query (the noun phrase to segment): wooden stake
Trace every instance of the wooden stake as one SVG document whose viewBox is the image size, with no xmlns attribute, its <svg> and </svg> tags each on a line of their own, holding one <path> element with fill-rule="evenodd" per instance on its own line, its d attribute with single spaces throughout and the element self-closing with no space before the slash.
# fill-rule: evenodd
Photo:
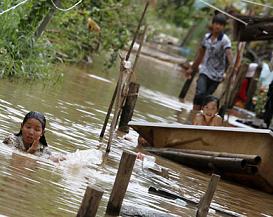
<svg viewBox="0 0 273 217">
<path fill-rule="evenodd" d="M 208 213 L 212 199 L 217 187 L 218 182 L 221 176 L 213 174 L 207 190 L 205 194 L 201 199 L 198 205 L 198 210 L 196 216 L 197 217 L 206 217 Z"/>
<path fill-rule="evenodd" d="M 136 159 L 136 155 L 133 153 L 131 153 L 124 151 L 121 158 L 117 175 L 114 184 L 109 200 L 107 207 L 106 213 L 109 215 L 119 215 L 122 204 L 130 179 L 134 165 Z"/>
<path fill-rule="evenodd" d="M 122 113 L 120 119 L 119 125 L 119 129 L 120 131 L 128 133 L 129 132 L 129 128 L 128 124 L 129 122 L 132 118 L 138 95 L 140 85 L 136 83 L 132 82 L 131 81 L 129 88 L 128 96 L 127 96 L 125 104 L 122 110 Z"/>
<path fill-rule="evenodd" d="M 80 208 L 78 212 L 77 217 L 95 217 L 103 194 L 104 193 L 103 190 L 100 189 L 94 186 L 87 186 L 85 194 Z"/>
</svg>

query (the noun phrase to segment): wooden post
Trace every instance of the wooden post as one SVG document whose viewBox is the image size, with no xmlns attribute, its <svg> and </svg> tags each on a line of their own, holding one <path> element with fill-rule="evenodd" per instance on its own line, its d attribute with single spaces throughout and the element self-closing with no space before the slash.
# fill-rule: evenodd
<svg viewBox="0 0 273 217">
<path fill-rule="evenodd" d="M 129 132 L 129 128 L 128 124 L 129 122 L 132 118 L 134 111 L 135 106 L 137 99 L 140 85 L 137 83 L 131 82 L 129 87 L 129 91 L 124 107 L 123 107 L 121 116 L 119 124 L 119 129 L 120 131 L 128 133 Z"/>
<path fill-rule="evenodd" d="M 179 95 L 180 100 L 181 99 L 184 99 L 186 96 L 191 85 L 194 78 L 197 73 L 197 71 L 193 71 L 191 78 L 186 80 L 186 82 L 185 82 Z"/>
<path fill-rule="evenodd" d="M 119 215 L 122 204 L 130 179 L 135 162 L 136 158 L 136 154 L 124 151 L 122 155 L 117 174 L 111 194 L 109 200 L 107 207 L 106 213 L 109 215 Z"/>
<path fill-rule="evenodd" d="M 77 217 L 95 217 L 103 194 L 104 193 L 103 190 L 100 189 L 94 186 L 87 186 L 85 194 L 80 208 L 78 212 Z"/>
<path fill-rule="evenodd" d="M 198 210 L 196 216 L 197 217 L 206 217 L 208 213 L 210 206 L 214 193 L 216 190 L 217 185 L 220 178 L 220 176 L 218 175 L 212 174 L 211 180 L 209 184 L 208 188 L 205 194 L 201 199 L 198 205 Z"/>
</svg>

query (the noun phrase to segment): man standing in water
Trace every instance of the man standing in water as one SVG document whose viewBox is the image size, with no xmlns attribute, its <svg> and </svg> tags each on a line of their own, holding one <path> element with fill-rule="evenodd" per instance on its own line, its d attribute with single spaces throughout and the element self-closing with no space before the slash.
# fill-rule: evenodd
<svg viewBox="0 0 273 217">
<path fill-rule="evenodd" d="M 232 59 L 231 42 L 229 38 L 223 31 L 225 26 L 227 22 L 226 16 L 220 13 L 213 17 L 211 28 L 211 32 L 206 34 L 202 41 L 201 46 L 198 51 L 197 56 L 193 64 L 186 72 L 187 76 L 191 76 L 193 71 L 197 71 L 199 69 L 199 65 L 202 63 L 200 68 L 199 77 L 197 81 L 196 93 L 193 102 L 193 110 L 200 110 L 202 106 L 204 98 L 209 95 L 213 94 L 217 88 L 219 84 L 224 78 L 224 74 L 227 67 L 227 60 L 229 65 L 233 64 L 232 63 Z"/>
</svg>

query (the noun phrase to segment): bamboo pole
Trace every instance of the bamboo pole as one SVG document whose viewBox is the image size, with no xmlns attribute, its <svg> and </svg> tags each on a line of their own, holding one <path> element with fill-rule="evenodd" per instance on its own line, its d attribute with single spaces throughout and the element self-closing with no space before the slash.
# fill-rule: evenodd
<svg viewBox="0 0 273 217">
<path fill-rule="evenodd" d="M 119 215 L 122 204 L 130 179 L 132 173 L 136 158 L 136 154 L 124 151 L 121 158 L 118 171 L 117 174 L 111 194 L 109 200 L 107 207 L 106 213 L 109 215 Z"/>
<path fill-rule="evenodd" d="M 95 217 L 103 194 L 104 193 L 103 190 L 100 189 L 94 186 L 87 186 L 85 194 L 80 208 L 78 212 L 77 217 Z"/>
<path fill-rule="evenodd" d="M 122 93 L 125 88 L 126 90 L 126 76 L 128 79 L 128 73 L 132 73 L 130 72 L 126 72 L 127 70 L 125 69 L 123 64 L 124 64 L 123 60 L 122 60 L 120 72 L 120 77 L 117 88 L 117 97 L 115 105 L 114 115 L 110 126 L 110 130 L 109 137 L 107 145 L 106 152 L 110 152 L 114 131 L 119 117 L 121 107 L 123 102 L 123 98 Z M 130 68 L 129 70 L 131 70 Z"/>
<path fill-rule="evenodd" d="M 146 34 L 148 27 L 148 25 L 145 25 L 145 26 L 142 37 L 140 43 L 135 59 L 134 64 L 132 69 L 134 74 L 134 71 L 135 73 L 136 68 L 141 52 L 144 42 Z"/>
<path fill-rule="evenodd" d="M 133 115 L 134 110 L 138 95 L 140 85 L 136 83 L 132 82 L 129 85 L 129 89 L 128 93 L 124 94 L 126 95 L 123 99 L 121 106 L 122 108 L 119 113 L 118 116 L 120 118 L 119 129 L 120 131 L 128 133 L 129 131 L 128 123 L 131 119 Z M 140 57 L 141 50 L 144 42 L 147 29 L 148 26 L 146 25 L 144 30 L 142 36 L 139 47 L 137 52 L 132 70 L 132 73 L 130 74 L 129 81 L 136 81 L 136 74 L 135 72 L 139 57 Z M 121 113 L 121 117 L 120 117 L 120 113 Z"/>
<path fill-rule="evenodd" d="M 103 126 L 102 130 L 100 134 L 100 138 L 103 138 L 105 133 L 105 130 L 109 120 L 110 114 L 111 114 L 114 103 L 115 102 L 118 91 L 119 80 L 121 79 L 120 77 L 116 85 L 115 90 L 113 94 L 111 102 L 109 106 L 108 110 Z M 136 40 L 137 36 L 139 33 L 140 28 L 142 24 L 147 11 L 149 5 L 149 1 L 148 0 L 145 6 L 144 10 L 142 14 L 136 31 L 128 52 L 125 59 L 127 61 L 129 60 L 131 52 L 132 52 L 133 46 Z M 109 147 L 106 149 L 110 151 L 110 147 Z"/>
<path fill-rule="evenodd" d="M 100 135 L 101 140 L 104 136 L 106 128 L 110 115 L 112 111 L 113 106 L 115 101 L 116 96 L 118 87 L 118 84 L 117 84 L 114 91 L 110 104 L 108 109 L 107 114 L 104 121 L 103 127 L 100 134 Z"/>
<path fill-rule="evenodd" d="M 127 61 L 129 60 L 130 56 L 131 53 L 138 34 L 142 24 L 148 8 L 149 6 L 150 1 L 148 0 L 146 3 L 144 10 L 141 16 L 141 18 L 138 25 L 137 30 L 134 35 L 134 37 L 131 44 L 128 52 L 125 59 Z"/>
<path fill-rule="evenodd" d="M 262 160 L 260 156 L 258 155 L 253 155 L 241 154 L 222 152 L 207 151 L 201 150 L 183 149 L 165 148 L 156 148 L 148 147 L 143 150 L 155 153 L 178 153 L 176 154 L 183 153 L 187 153 L 201 155 L 209 156 L 214 157 L 218 157 L 231 158 L 238 159 L 240 158 L 245 160 L 247 164 L 259 165 L 260 164 Z"/>
<path fill-rule="evenodd" d="M 212 199 L 217 187 L 218 181 L 219 183 L 220 176 L 218 175 L 212 174 L 211 180 L 209 184 L 208 188 L 205 194 L 201 199 L 198 205 L 198 210 L 196 216 L 197 217 L 206 217 L 208 213 Z"/>
</svg>

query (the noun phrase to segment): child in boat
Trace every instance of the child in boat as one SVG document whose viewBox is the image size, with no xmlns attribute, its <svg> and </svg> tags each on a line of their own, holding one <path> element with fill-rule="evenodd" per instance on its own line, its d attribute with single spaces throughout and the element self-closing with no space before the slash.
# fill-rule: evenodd
<svg viewBox="0 0 273 217">
<path fill-rule="evenodd" d="M 45 136 L 45 132 L 46 120 L 43 114 L 39 112 L 35 112 L 31 111 L 32 112 L 27 113 L 23 120 L 19 133 L 10 135 L 6 138 L 4 139 L 3 143 L 14 147 L 24 152 L 25 152 L 36 155 L 37 156 L 42 156 L 52 160 L 55 162 L 58 162 L 65 159 L 64 157 L 58 157 L 52 156 L 51 152 L 49 151 L 47 142 Z"/>
<path fill-rule="evenodd" d="M 215 126 L 223 126 L 223 119 L 217 114 L 219 109 L 219 100 L 217 97 L 210 95 L 204 99 L 203 107 L 202 105 L 202 111 L 199 113 L 197 113 L 193 121 L 193 125 Z"/>
</svg>

